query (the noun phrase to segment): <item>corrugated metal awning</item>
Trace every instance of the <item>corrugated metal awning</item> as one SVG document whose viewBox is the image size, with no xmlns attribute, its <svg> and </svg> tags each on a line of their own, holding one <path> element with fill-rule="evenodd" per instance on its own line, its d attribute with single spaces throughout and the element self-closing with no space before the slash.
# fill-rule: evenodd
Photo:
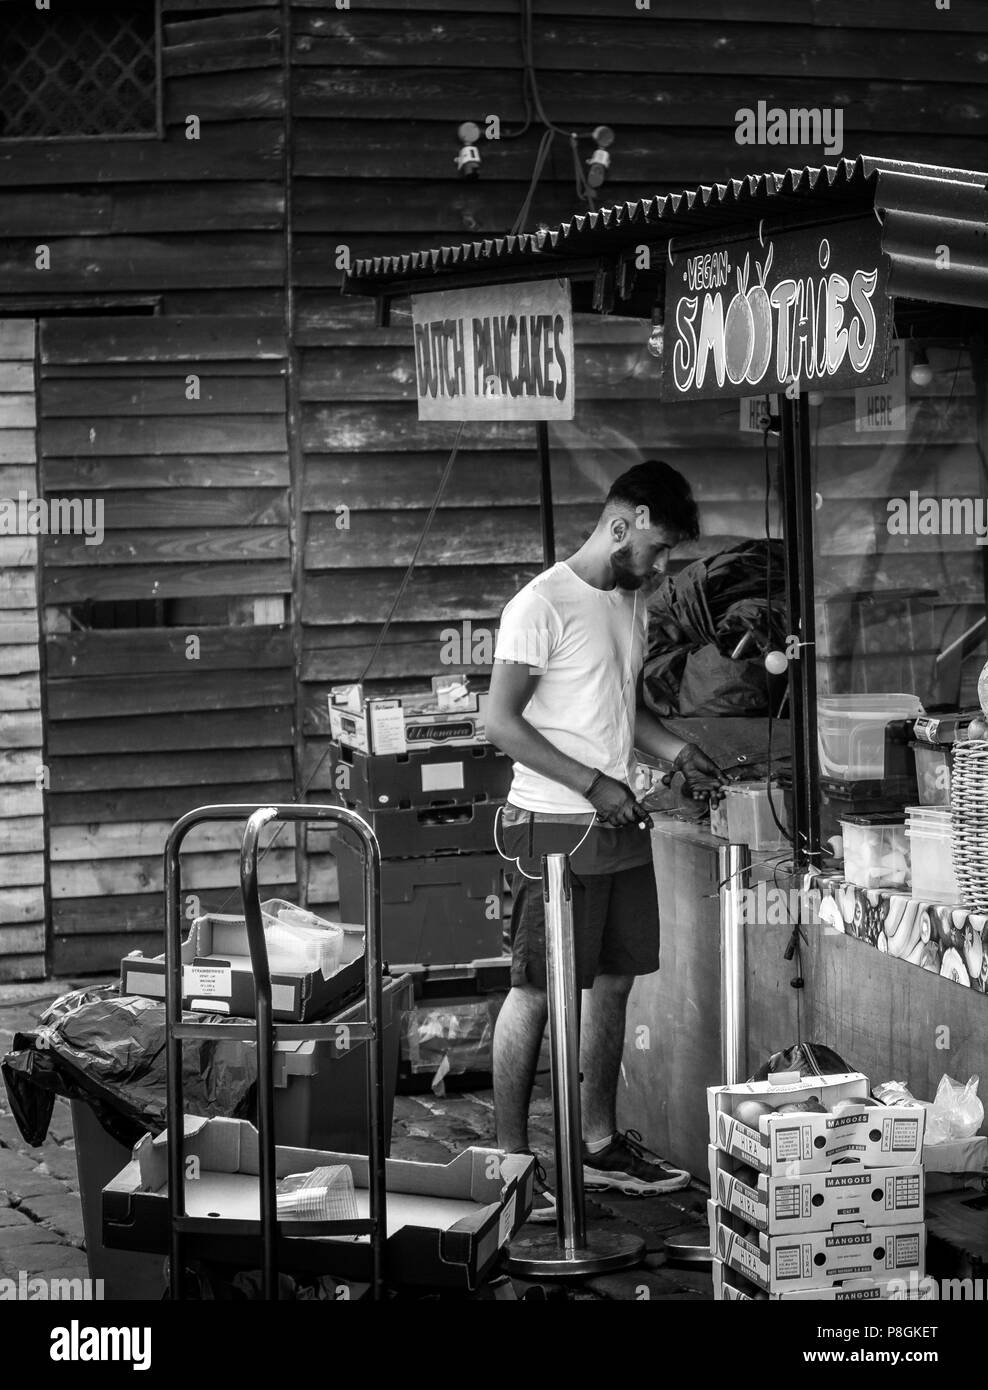
<svg viewBox="0 0 988 1390">
<path fill-rule="evenodd" d="M 988 174 L 861 156 L 829 166 L 754 175 L 677 194 L 657 196 L 577 215 L 553 229 L 356 261 L 342 288 L 345 293 L 391 298 L 429 290 L 509 282 L 556 274 L 599 282 L 593 307 L 620 314 L 646 315 L 660 290 L 666 247 L 670 241 L 750 235 L 760 226 L 774 233 L 791 227 L 821 225 L 874 212 L 883 225 L 882 246 L 891 259 L 889 293 L 897 297 L 988 308 Z M 622 274 L 642 243 L 654 251 L 650 273 Z M 602 291 L 598 277 L 612 270 L 612 284 Z"/>
</svg>

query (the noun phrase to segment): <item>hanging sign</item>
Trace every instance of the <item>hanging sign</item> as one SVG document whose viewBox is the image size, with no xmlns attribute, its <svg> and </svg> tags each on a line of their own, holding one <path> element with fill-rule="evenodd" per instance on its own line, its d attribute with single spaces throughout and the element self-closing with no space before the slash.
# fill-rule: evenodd
<svg viewBox="0 0 988 1390">
<path fill-rule="evenodd" d="M 855 390 L 855 430 L 859 433 L 875 433 L 887 436 L 894 433 L 901 433 L 907 430 L 907 408 L 904 341 L 896 339 L 891 346 L 889 369 L 887 380 L 870 387 L 861 387 Z"/>
<path fill-rule="evenodd" d="M 536 421 L 573 419 L 574 409 L 574 373 L 572 317 L 569 282 L 555 279 L 530 283 L 412 295 L 413 326 L 418 413 L 421 421 Z"/>
<path fill-rule="evenodd" d="M 885 380 L 892 309 L 887 291 L 888 261 L 881 248 L 881 226 L 873 217 L 811 230 L 783 233 L 693 251 L 673 247 L 672 264 L 667 263 L 662 393 L 665 400 L 760 395 L 788 390 L 790 397 L 807 388 L 832 392 Z"/>
</svg>

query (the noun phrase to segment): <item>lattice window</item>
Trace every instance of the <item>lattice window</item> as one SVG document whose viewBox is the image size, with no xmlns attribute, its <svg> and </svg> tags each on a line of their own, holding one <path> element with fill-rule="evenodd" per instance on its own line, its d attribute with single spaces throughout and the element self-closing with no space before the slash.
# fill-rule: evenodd
<svg viewBox="0 0 988 1390">
<path fill-rule="evenodd" d="M 71 6 L 56 3 L 50 10 L 38 10 L 34 0 L 4 0 L 0 5 L 0 138 L 151 134 L 157 129 L 157 30 L 155 0 L 75 0 Z"/>
</svg>

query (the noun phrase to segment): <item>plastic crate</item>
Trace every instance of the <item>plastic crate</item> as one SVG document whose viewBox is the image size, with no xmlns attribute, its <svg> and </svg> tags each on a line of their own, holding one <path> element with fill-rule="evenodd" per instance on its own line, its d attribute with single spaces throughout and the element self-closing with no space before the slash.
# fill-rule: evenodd
<svg viewBox="0 0 988 1390">
<path fill-rule="evenodd" d="M 475 802 L 437 807 L 415 807 L 404 809 L 381 809 L 358 805 L 340 797 L 340 802 L 359 813 L 376 833 L 383 859 L 420 858 L 438 855 L 494 852 L 495 816 L 501 802 Z M 333 831 L 332 842 L 344 841 L 355 847 L 355 839 L 350 831 Z"/>
<path fill-rule="evenodd" d="M 417 748 L 402 754 L 368 754 L 347 746 L 332 744 L 329 753 L 333 789 L 359 808 L 376 809 L 401 809 L 504 800 L 511 785 L 512 761 L 491 745 L 450 748 Z"/>
<path fill-rule="evenodd" d="M 381 868 L 381 903 L 383 954 L 386 961 L 434 965 L 463 963 L 501 955 L 503 928 L 502 858 L 495 853 L 383 860 Z M 333 849 L 337 861 L 341 918 L 348 922 L 365 921 L 363 864 L 361 854 L 342 837 L 335 838 Z"/>
</svg>

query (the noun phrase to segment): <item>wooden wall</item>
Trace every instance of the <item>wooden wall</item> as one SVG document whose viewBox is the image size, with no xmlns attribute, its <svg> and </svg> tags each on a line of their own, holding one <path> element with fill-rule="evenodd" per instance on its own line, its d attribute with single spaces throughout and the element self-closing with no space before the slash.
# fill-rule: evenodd
<svg viewBox="0 0 988 1390">
<path fill-rule="evenodd" d="M 368 303 L 339 296 L 341 246 L 352 256 L 504 233 L 525 197 L 540 132 L 484 143 L 481 179 L 458 178 L 456 125 L 497 113 L 507 133 L 522 122 L 519 0 L 383 0 L 341 11 L 332 0 L 163 0 L 163 140 L 0 141 L 0 319 L 15 314 L 43 320 L 40 395 L 43 487 L 105 498 L 108 539 L 90 550 L 63 538 L 42 548 L 50 729 L 51 915 L 58 966 L 75 971 L 112 965 L 123 944 L 153 943 L 158 925 L 155 866 L 163 826 L 192 801 L 244 793 L 248 778 L 267 795 L 323 791 L 327 688 L 360 674 L 427 512 L 454 431 L 416 423 L 408 317 L 377 331 Z M 657 0 L 651 10 L 605 15 L 597 0 L 535 0 L 535 56 L 543 105 L 563 127 L 609 123 L 618 135 L 603 203 L 825 157 L 820 147 L 739 147 L 734 114 L 743 105 L 841 106 L 845 150 L 977 167 L 983 160 L 988 16 L 971 9 L 846 0 L 750 0 Z M 643 456 L 664 455 L 691 477 L 703 511 L 704 549 L 762 528 L 763 464 L 759 437 L 739 434 L 737 406 L 660 408 L 642 325 L 593 321 L 577 326 L 581 398 L 575 423 L 552 429 L 559 551 L 579 542 L 610 479 Z M 506 598 L 540 566 L 536 463 L 530 431 L 469 432 L 417 573 L 370 678 L 380 687 L 422 683 L 438 669 L 441 632 L 452 623 L 493 624 Z M 85 598 L 154 599 L 167 606 L 167 624 L 121 633 L 64 629 Z M 552 223 L 578 210 L 567 140 L 558 136 L 529 218 Z M 332 860 L 312 857 L 309 899 L 331 907 L 337 894 Z M 203 894 L 230 859 L 222 838 L 202 839 Z M 268 350 L 285 314 L 288 275 L 295 290 L 291 345 Z M 295 363 L 300 428 L 292 434 L 282 388 Z M 185 636 L 203 638 L 194 676 L 185 655 Z M 198 403 L 183 396 L 189 372 L 203 379 Z M 51 245 L 51 269 L 35 269 L 38 243 Z M 827 427 L 841 428 L 837 403 L 823 408 Z M 191 115 L 200 119 L 199 140 L 185 138 Z"/>
<path fill-rule="evenodd" d="M 45 972 L 46 930 L 46 869 L 43 800 L 44 765 L 38 607 L 38 540 L 34 535 L 0 535 L 0 960 L 4 978 L 37 978 Z M 0 321 L 0 499 L 17 502 L 22 493 L 27 500 L 38 496 L 37 468 L 35 374 L 35 325 L 31 321 Z"/>
</svg>

